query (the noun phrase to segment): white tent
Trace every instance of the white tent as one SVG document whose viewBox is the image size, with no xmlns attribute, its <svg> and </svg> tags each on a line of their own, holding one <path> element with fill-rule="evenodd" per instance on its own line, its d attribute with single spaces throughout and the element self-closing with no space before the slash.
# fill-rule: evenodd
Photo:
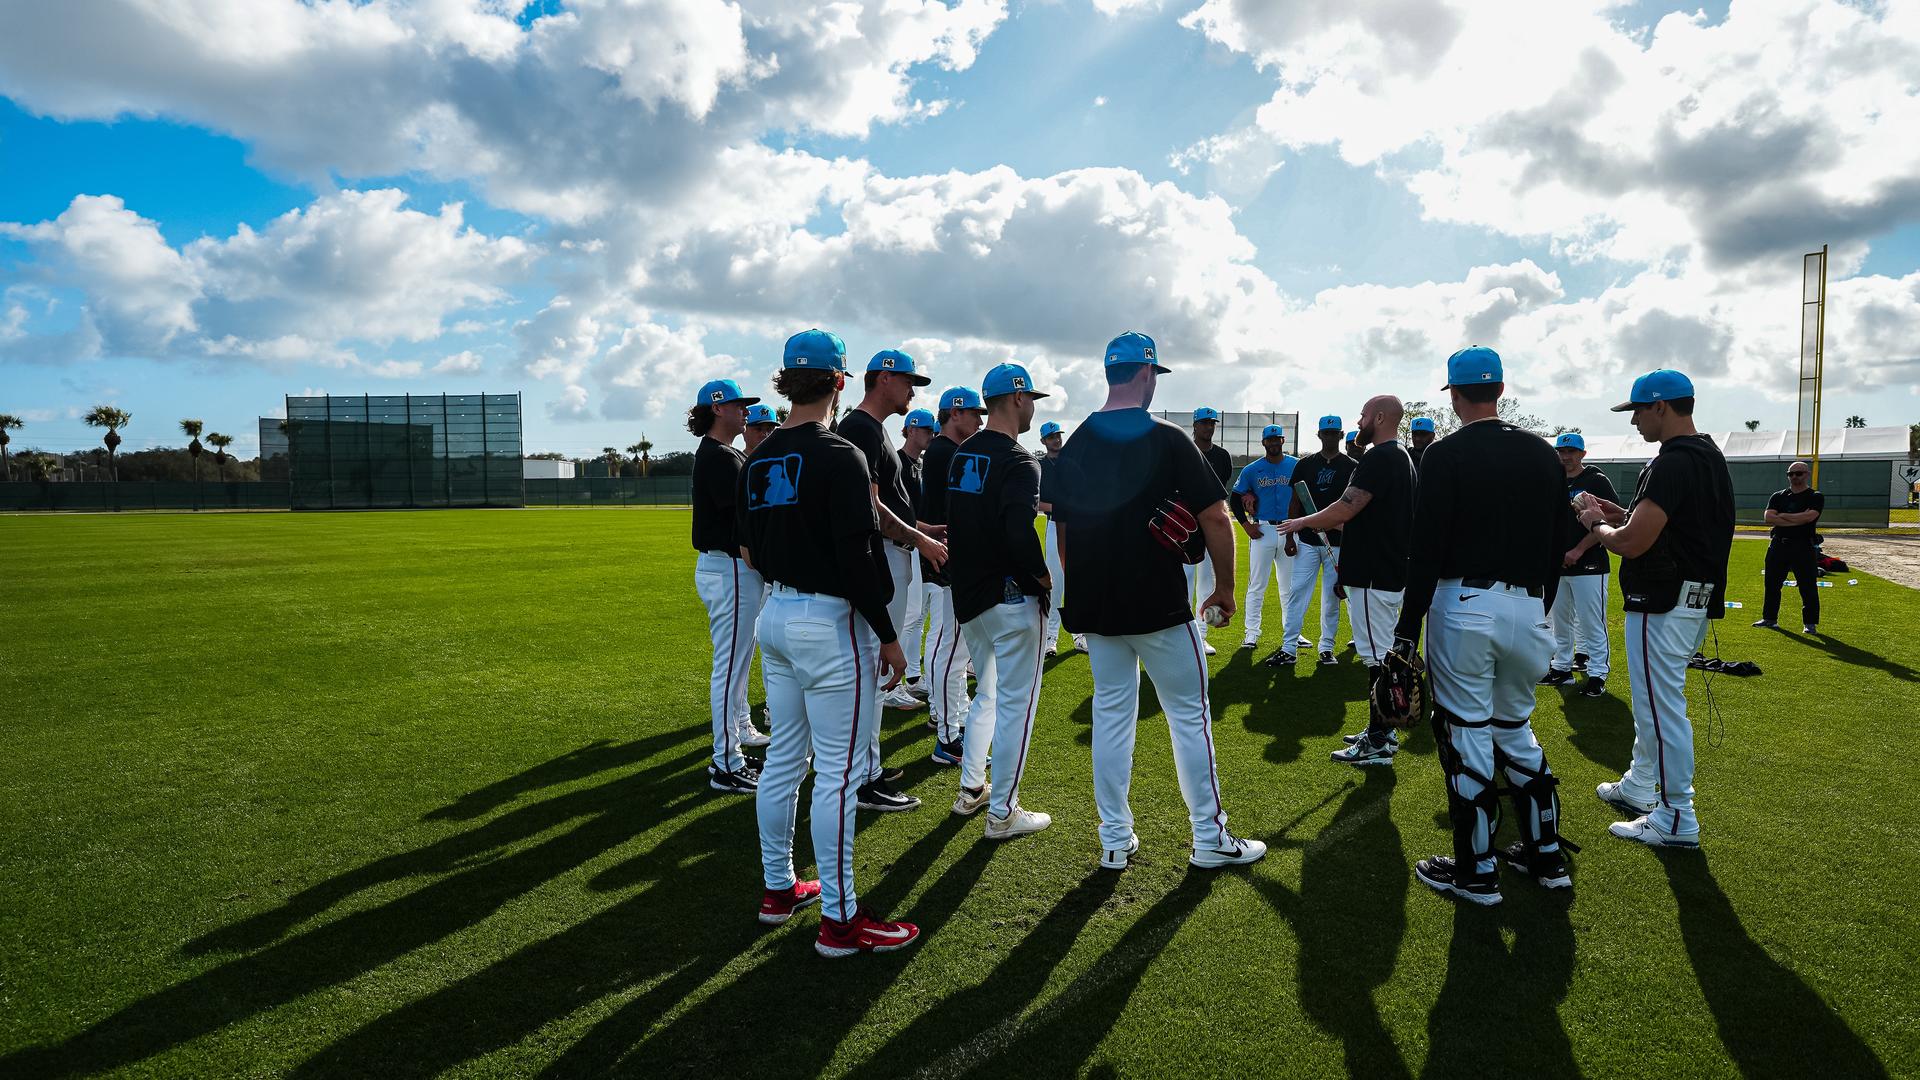
<svg viewBox="0 0 1920 1080">
<path fill-rule="evenodd" d="M 1890 461 L 1891 505 L 1906 506 L 1906 486 L 1900 467 L 1909 463 L 1909 432 L 1905 426 L 1883 426 L 1879 427 L 1824 429 L 1820 437 L 1821 461 L 1847 460 Z M 1795 431 L 1750 431 L 1710 432 L 1730 461 L 1791 461 L 1797 456 Z M 1657 448 L 1630 429 L 1623 434 L 1585 435 L 1589 462 L 1614 461 L 1642 462 L 1650 458 Z"/>
</svg>

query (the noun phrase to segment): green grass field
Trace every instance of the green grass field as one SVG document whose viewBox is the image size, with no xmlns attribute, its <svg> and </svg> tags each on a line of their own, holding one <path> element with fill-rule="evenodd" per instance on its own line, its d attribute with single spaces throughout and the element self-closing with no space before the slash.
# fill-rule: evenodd
<svg viewBox="0 0 1920 1080">
<path fill-rule="evenodd" d="M 1233 828 L 1274 848 L 1251 870 L 1188 872 L 1185 818 L 1159 713 L 1145 701 L 1132 800 L 1144 849 L 1126 875 L 1098 871 L 1089 753 L 1090 681 L 1083 656 L 1050 667 L 1022 802 L 1055 815 L 1051 831 L 998 846 L 949 812 L 955 774 L 933 767 L 922 714 L 888 714 L 884 748 L 927 804 L 914 814 L 862 815 L 857 867 L 864 900 L 930 930 L 912 952 L 831 963 L 813 954 L 814 913 L 769 933 L 753 920 L 760 884 L 752 801 L 706 791 L 706 641 L 681 511 L 544 511 L 0 518 L 0 605 L 11 633 L 0 666 L 6 737 L 0 775 L 0 1077 L 89 1074 L 371 1076 L 699 1072 L 718 1077 L 1031 1075 L 1862 1076 L 1920 1074 L 1920 904 L 1911 859 L 1920 844 L 1920 776 L 1907 749 L 1920 696 L 1920 594 L 1865 575 L 1826 591 L 1825 639 L 1756 630 L 1761 543 L 1738 542 L 1722 655 L 1759 662 L 1765 677 L 1713 681 L 1721 723 L 1698 739 L 1703 853 L 1656 853 L 1605 836 L 1612 815 L 1590 792 L 1626 765 L 1632 738 L 1621 649 L 1611 697 L 1593 701 L 1543 690 L 1535 726 L 1564 785 L 1566 833 L 1583 845 L 1570 903 L 1510 875 L 1503 907 L 1459 908 L 1418 885 L 1409 862 L 1449 846 L 1431 735 L 1416 732 L 1395 769 L 1356 771 L 1325 759 L 1362 720 L 1360 668 L 1260 668 L 1220 630 L 1213 691 L 1222 788 Z M 1709 715 L 1699 677 L 1689 683 L 1697 723 Z"/>
</svg>

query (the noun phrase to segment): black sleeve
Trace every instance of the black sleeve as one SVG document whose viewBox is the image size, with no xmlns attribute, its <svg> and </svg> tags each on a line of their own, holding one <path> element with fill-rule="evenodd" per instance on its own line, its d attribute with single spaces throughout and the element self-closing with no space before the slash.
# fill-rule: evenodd
<svg viewBox="0 0 1920 1080">
<path fill-rule="evenodd" d="M 1816 490 L 1810 492 L 1808 498 L 1809 498 L 1808 509 L 1814 510 L 1818 513 L 1824 513 L 1824 494 Z"/>
<path fill-rule="evenodd" d="M 736 503 L 736 491 L 740 484 L 741 475 L 744 471 L 735 457 L 730 453 L 710 456 L 702 473 L 702 487 L 712 504 L 726 513 L 734 514 Z"/>
<path fill-rule="evenodd" d="M 1598 496 L 1616 504 L 1620 503 L 1619 497 L 1609 477 L 1603 472 L 1594 477 L 1595 485 L 1591 490 Z"/>
<path fill-rule="evenodd" d="M 1787 491 L 1777 491 L 1770 496 L 1766 509 L 1771 511 L 1780 512 L 1784 512 L 1787 495 Z"/>
<path fill-rule="evenodd" d="M 1184 433 L 1170 427 L 1166 429 L 1174 471 L 1175 485 L 1181 499 L 1196 516 L 1215 503 L 1224 500 L 1227 495 L 1217 475 L 1200 450 Z"/>
<path fill-rule="evenodd" d="M 1041 480 L 1039 465 L 1030 459 L 1016 459 L 1012 461 L 1001 491 L 1000 514 L 1007 554 L 1017 570 L 1028 579 L 1037 582 L 1048 572 L 1034 521 Z"/>
<path fill-rule="evenodd" d="M 865 422 L 856 422 L 849 427 L 843 422 L 837 433 L 856 447 L 860 452 L 866 463 L 871 483 L 873 477 L 878 475 L 878 464 L 880 456 L 885 450 L 879 438 L 881 433 L 877 424 Z"/>
<path fill-rule="evenodd" d="M 1387 487 L 1391 486 L 1384 471 L 1387 466 L 1387 454 L 1368 454 L 1363 456 L 1356 465 L 1347 485 L 1372 494 L 1378 494 Z"/>
<path fill-rule="evenodd" d="M 1669 455 L 1663 454 L 1655 458 L 1651 464 L 1643 488 L 1641 499 L 1651 501 L 1660 506 L 1671 522 L 1684 506 L 1688 497 L 1687 489 L 1688 483 L 1683 462 L 1668 460 L 1681 457 L 1679 452 Z"/>
<path fill-rule="evenodd" d="M 732 510 L 735 527 L 735 535 L 740 546 L 748 549 L 750 566 L 752 562 L 746 509 L 749 503 L 747 488 L 749 470 L 742 465 L 733 481 Z"/>
<path fill-rule="evenodd" d="M 862 458 L 847 457 L 847 468 L 837 469 L 831 479 L 830 502 L 833 526 L 832 551 L 839 577 L 846 589 L 849 603 L 868 622 L 882 645 L 895 641 L 898 635 L 886 609 L 890 583 L 880 579 L 885 570 L 873 559 L 872 544 L 878 525 L 871 495 L 871 479 Z"/>
<path fill-rule="evenodd" d="M 1455 476 L 1447 458 L 1443 457 L 1430 465 L 1423 460 L 1419 480 L 1414 490 L 1415 509 L 1407 588 L 1404 593 L 1396 637 L 1418 641 L 1423 621 L 1428 610 L 1453 531 Z M 1371 491 L 1361 481 L 1366 476 L 1379 473 L 1380 469 L 1368 470 L 1369 461 L 1377 456 L 1385 467 L 1387 455 L 1369 454 L 1356 470 L 1352 486 Z M 1373 508 L 1370 504 L 1362 513 L 1369 513 Z"/>
</svg>

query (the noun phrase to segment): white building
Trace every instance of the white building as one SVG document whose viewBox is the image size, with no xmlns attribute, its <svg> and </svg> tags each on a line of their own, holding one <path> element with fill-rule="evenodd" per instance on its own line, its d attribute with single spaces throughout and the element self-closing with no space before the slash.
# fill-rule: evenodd
<svg viewBox="0 0 1920 1080">
<path fill-rule="evenodd" d="M 1821 461 L 1884 461 L 1889 463 L 1889 506 L 1906 507 L 1909 487 L 1920 475 L 1920 462 L 1915 461 L 1909 451 L 1909 429 L 1903 426 L 1826 429 L 1819 435 Z M 1750 431 L 1742 430 L 1709 433 L 1731 462 L 1776 461 L 1786 463 L 1796 459 L 1796 431 Z M 1644 462 L 1653 455 L 1657 445 L 1646 442 L 1631 428 L 1621 434 L 1585 435 L 1589 462 Z"/>
<path fill-rule="evenodd" d="M 576 472 L 576 466 L 572 461 L 528 458 L 523 460 L 523 479 L 574 479 Z"/>
</svg>

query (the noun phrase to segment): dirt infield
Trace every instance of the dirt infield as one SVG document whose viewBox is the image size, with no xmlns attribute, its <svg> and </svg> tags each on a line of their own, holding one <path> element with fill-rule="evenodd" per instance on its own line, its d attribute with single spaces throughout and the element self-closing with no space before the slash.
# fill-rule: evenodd
<svg viewBox="0 0 1920 1080">
<path fill-rule="evenodd" d="M 1881 536 L 1854 538 L 1829 535 L 1825 537 L 1824 550 L 1828 555 L 1842 559 L 1854 570 L 1866 572 L 1920 590 L 1920 535 L 1914 538 Z"/>
</svg>

